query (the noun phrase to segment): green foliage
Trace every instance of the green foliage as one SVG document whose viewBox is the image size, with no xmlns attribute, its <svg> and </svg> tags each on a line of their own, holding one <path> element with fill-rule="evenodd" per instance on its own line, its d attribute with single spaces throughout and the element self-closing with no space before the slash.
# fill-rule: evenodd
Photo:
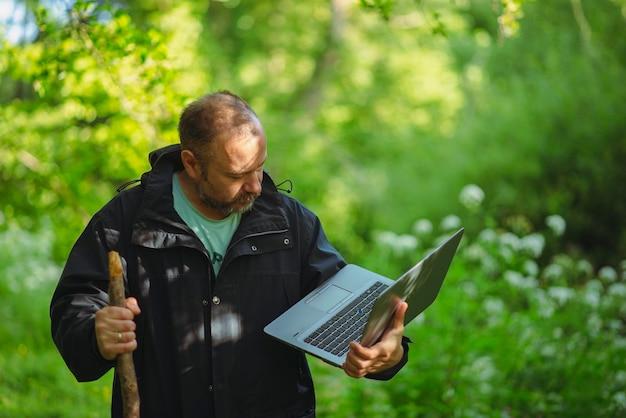
<svg viewBox="0 0 626 418">
<path fill-rule="evenodd" d="M 26 417 L 32 418 L 67 417 L 104 417 L 108 415 L 111 392 L 111 374 L 95 383 L 81 384 L 76 382 L 56 350 L 51 340 L 48 308 L 52 292 L 61 270 L 51 257 L 51 232 L 49 225 L 41 232 L 32 234 L 12 226 L 7 231 L 0 233 L 0 316 L 2 320 L 0 327 L 0 411 L 1 418 Z"/>
<path fill-rule="evenodd" d="M 461 224 L 474 225 L 475 231 L 467 233 L 438 298 L 430 308 L 407 327 L 406 334 L 412 339 L 410 361 L 391 382 L 380 382 L 350 379 L 337 370 L 311 358 L 318 395 L 318 415 L 330 417 L 481 416 L 620 416 L 626 409 L 626 259 L 619 272 L 608 266 L 595 272 L 588 260 L 563 254 L 554 255 L 547 266 L 541 268 L 538 262 L 549 240 L 558 240 L 566 227 L 562 218 L 552 216 L 543 232 L 530 231 L 521 236 L 499 225 L 485 226 L 480 210 L 481 198 L 472 187 L 463 194 L 463 204 L 472 211 L 463 219 L 450 215 L 436 225 L 425 219 L 418 220 L 410 232 L 401 235 L 381 230 L 363 264 L 394 278 Z M 49 232 L 33 234 L 13 228 L 0 234 L 0 252 L 3 256 L 0 270 L 2 323 L 0 329 L 0 417 L 102 417 L 108 415 L 111 375 L 95 383 L 79 384 L 74 381 L 50 341 L 47 314 L 48 301 L 59 269 L 51 259 Z"/>
<path fill-rule="evenodd" d="M 385 20 L 389 20 L 393 8 L 394 2 L 393 0 L 360 0 L 360 4 L 363 8 L 377 10 Z"/>
<path fill-rule="evenodd" d="M 515 213 L 526 213 L 535 224 L 550 212 L 560 212 L 571 221 L 566 239 L 594 257 L 595 262 L 616 262 L 620 254 L 626 254 L 626 237 L 623 223 L 626 218 L 626 201 L 616 197 L 626 195 L 626 172 L 623 167 L 626 156 L 626 120 L 620 110 L 626 98 L 626 89 L 621 81 L 626 77 L 626 25 L 617 8 L 609 2 L 583 2 L 585 17 L 576 17 L 568 0 L 540 4 L 530 3 L 525 9 L 525 20 L 518 36 L 490 50 L 481 70 L 471 63 L 467 63 L 465 71 L 476 72 L 477 90 L 472 95 L 473 106 L 466 108 L 460 120 L 458 136 L 463 154 L 475 156 L 470 160 L 465 160 L 464 177 L 481 184 L 493 199 L 491 203 L 502 218 Z M 581 18 L 593 29 L 591 37 L 586 38 Z"/>
<path fill-rule="evenodd" d="M 346 380 L 342 373 L 317 362 L 313 362 L 319 397 L 320 416 L 355 417 L 457 416 L 462 417 L 497 416 L 620 416 L 626 412 L 626 302 L 626 261 L 620 274 L 610 267 L 594 273 L 588 261 L 561 254 L 552 257 L 552 263 L 541 269 L 538 262 L 546 241 L 558 239 L 559 228 L 519 236 L 502 226 L 466 235 L 438 298 L 430 308 L 407 327 L 406 333 L 412 340 L 409 364 L 390 382 Z M 439 227 L 422 218 L 410 234 L 380 233 L 377 243 L 366 263 L 393 277 L 409 266 L 455 228 L 461 220 L 455 216 L 444 218 Z M 462 223 L 473 223 L 467 217 Z"/>
<path fill-rule="evenodd" d="M 165 35 L 153 29 L 144 31 L 134 25 L 127 14 L 118 12 L 105 20 L 100 19 L 102 10 L 90 2 L 80 2 L 74 7 L 65 26 L 50 17 L 41 8 L 37 15 L 40 32 L 36 41 L 26 45 L 13 45 L 3 40 L 3 53 L 0 57 L 0 71 L 15 83 L 14 97 L 0 109 L 0 136 L 4 153 L 0 158 L 0 180 L 11 186 L 2 195 L 2 211 L 8 222 L 15 220 L 26 226 L 36 226 L 41 214 L 47 214 L 55 226 L 55 234 L 59 246 L 55 248 L 57 256 L 65 256 L 68 246 L 87 219 L 113 194 L 114 186 L 138 175 L 146 169 L 146 154 L 155 147 L 176 140 L 176 119 L 184 100 L 185 89 L 179 88 L 175 77 L 182 64 L 174 37 Z M 20 97 L 17 87 L 26 82 L 33 90 L 24 97 Z"/>
<path fill-rule="evenodd" d="M 0 35 L 0 314 L 7 319 L 0 324 L 0 416 L 107 416 L 111 377 L 89 385 L 76 384 L 50 343 L 47 306 L 62 261 L 89 217 L 113 196 L 115 187 L 148 169 L 146 155 L 151 149 L 177 141 L 177 117 L 186 102 L 207 92 L 227 88 L 247 98 L 263 122 L 269 142 L 268 170 L 278 182 L 288 178 L 294 182 L 294 195 L 318 213 L 332 241 L 348 259 L 394 278 L 462 219 L 468 235 L 439 299 L 408 332 L 414 341 L 410 363 L 392 383 L 353 381 L 316 363 L 320 416 L 617 416 L 625 414 L 623 269 L 615 269 L 626 253 L 626 170 L 626 128 L 622 110 L 626 97 L 625 0 L 560 0 L 551 2 L 474 0 L 362 1 L 360 6 L 341 1 L 212 2 L 131 0 L 111 2 L 77 1 L 66 12 L 52 11 L 49 2 L 19 1 L 36 23 L 35 36 L 15 43 Z"/>
</svg>

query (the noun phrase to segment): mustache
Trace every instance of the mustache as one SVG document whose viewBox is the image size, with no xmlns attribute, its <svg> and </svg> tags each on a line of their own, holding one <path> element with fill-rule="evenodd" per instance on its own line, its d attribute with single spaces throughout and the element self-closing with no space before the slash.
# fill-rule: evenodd
<svg viewBox="0 0 626 418">
<path fill-rule="evenodd" d="M 260 193 L 253 193 L 245 192 L 233 199 L 233 204 L 234 202 L 243 203 L 249 203 L 253 201 L 260 196 Z"/>
</svg>

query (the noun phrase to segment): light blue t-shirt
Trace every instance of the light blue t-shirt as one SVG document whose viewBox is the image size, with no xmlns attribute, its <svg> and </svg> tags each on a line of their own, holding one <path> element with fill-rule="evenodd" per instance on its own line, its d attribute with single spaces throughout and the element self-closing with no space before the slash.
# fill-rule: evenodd
<svg viewBox="0 0 626 418">
<path fill-rule="evenodd" d="M 179 182 L 178 177 L 175 172 L 172 181 L 172 189 L 174 205 L 175 210 L 183 220 L 197 236 L 203 244 L 209 254 L 215 275 L 218 274 L 227 248 L 235 231 L 239 225 L 241 218 L 241 214 L 234 212 L 222 220 L 213 220 L 206 217 L 197 210 L 189 200 L 185 194 Z"/>
</svg>

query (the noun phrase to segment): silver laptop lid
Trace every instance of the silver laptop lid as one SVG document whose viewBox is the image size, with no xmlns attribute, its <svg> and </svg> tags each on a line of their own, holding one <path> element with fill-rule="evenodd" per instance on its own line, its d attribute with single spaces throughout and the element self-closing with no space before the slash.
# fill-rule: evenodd
<svg viewBox="0 0 626 418">
<path fill-rule="evenodd" d="M 465 228 L 461 228 L 423 259 L 397 279 L 395 283 L 378 298 L 369 316 L 367 325 L 360 343 L 365 346 L 370 346 L 377 342 L 388 325 L 395 312 L 395 308 L 400 301 L 406 301 L 408 305 L 404 320 L 405 325 L 431 305 L 437 296 L 462 236 Z"/>
</svg>

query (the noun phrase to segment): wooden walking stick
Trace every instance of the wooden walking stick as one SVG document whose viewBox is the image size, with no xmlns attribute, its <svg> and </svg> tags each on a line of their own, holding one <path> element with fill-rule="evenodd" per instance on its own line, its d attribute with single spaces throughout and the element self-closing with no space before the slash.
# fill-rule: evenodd
<svg viewBox="0 0 626 418">
<path fill-rule="evenodd" d="M 132 353 L 121 353 L 117 357 L 116 371 L 119 377 L 121 389 L 123 408 L 123 418 L 139 418 L 140 401 L 137 382 L 133 360 Z M 109 276 L 109 292 L 110 306 L 125 307 L 125 295 L 123 275 L 123 270 L 119 254 L 115 251 L 108 252 Z"/>
</svg>

